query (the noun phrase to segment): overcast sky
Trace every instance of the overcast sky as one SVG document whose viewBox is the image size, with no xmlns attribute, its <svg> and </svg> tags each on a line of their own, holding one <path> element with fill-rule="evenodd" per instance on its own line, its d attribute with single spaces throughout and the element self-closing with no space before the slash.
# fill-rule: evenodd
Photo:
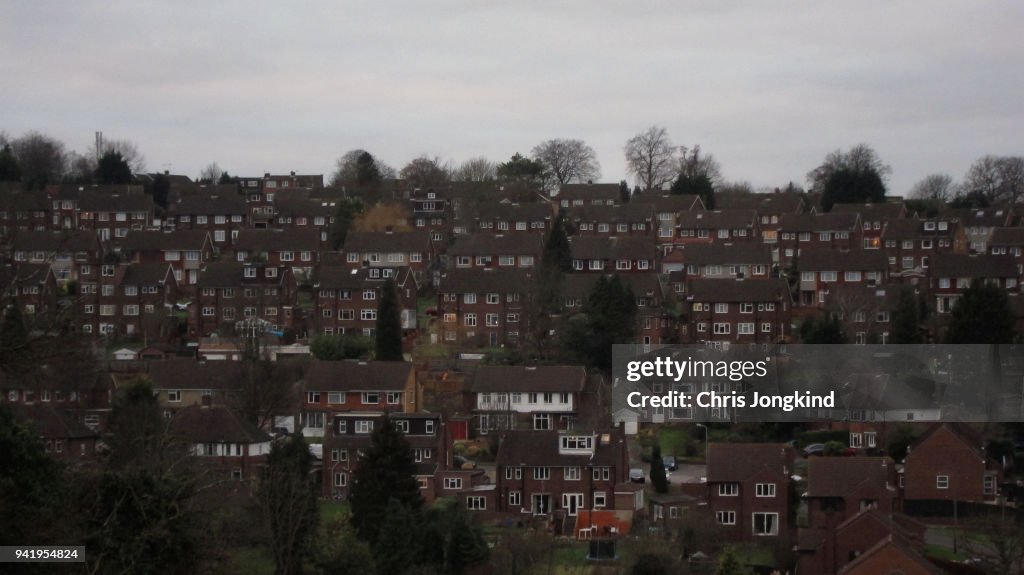
<svg viewBox="0 0 1024 575">
<path fill-rule="evenodd" d="M 651 124 L 666 126 L 675 144 L 698 145 L 718 159 L 728 180 L 747 180 L 756 187 L 798 182 L 832 150 L 868 142 L 893 169 L 890 192 L 901 195 L 926 174 L 945 171 L 959 180 L 978 155 L 1024 153 L 1024 1 L 693 2 L 483 2 L 226 2 L 217 7 L 179 2 L 65 2 L 0 0 L 0 128 L 13 137 L 34 129 L 62 140 L 69 149 L 89 149 L 95 131 L 137 143 L 151 169 L 196 176 L 212 160 L 234 175 L 295 172 L 331 174 L 336 158 L 351 148 L 365 148 L 397 169 L 421 153 L 457 162 L 480 154 L 498 162 L 550 138 L 581 138 L 596 150 L 605 182 L 627 178 L 622 148 L 626 140 Z"/>
</svg>

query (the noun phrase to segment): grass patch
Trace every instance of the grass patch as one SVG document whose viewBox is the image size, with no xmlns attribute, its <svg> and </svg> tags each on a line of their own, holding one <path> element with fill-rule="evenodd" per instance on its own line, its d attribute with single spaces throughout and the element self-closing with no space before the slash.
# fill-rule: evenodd
<svg viewBox="0 0 1024 575">
<path fill-rule="evenodd" d="M 953 550 L 943 546 L 933 545 L 927 545 L 926 550 L 926 555 L 929 557 L 941 560 L 956 562 L 961 562 L 967 558 L 967 557 L 961 554 L 953 552 Z"/>
<path fill-rule="evenodd" d="M 229 566 L 227 573 L 242 575 L 273 575 L 275 568 L 273 557 L 269 549 L 258 547 L 241 547 L 228 550 Z"/>
<path fill-rule="evenodd" d="M 689 445 L 692 453 L 691 439 L 690 435 L 685 429 L 678 427 L 664 427 L 659 430 L 658 437 L 658 441 L 663 456 L 673 455 L 679 457 L 685 457 L 691 454 L 687 452 Z"/>
<path fill-rule="evenodd" d="M 327 524 L 338 519 L 347 518 L 351 513 L 348 501 L 339 501 L 327 500 L 320 503 L 320 514 L 321 524 Z"/>
<path fill-rule="evenodd" d="M 744 545 L 735 547 L 734 552 L 739 561 L 748 565 L 767 566 L 775 566 L 775 559 L 773 551 L 770 547 L 755 545 Z"/>
</svg>

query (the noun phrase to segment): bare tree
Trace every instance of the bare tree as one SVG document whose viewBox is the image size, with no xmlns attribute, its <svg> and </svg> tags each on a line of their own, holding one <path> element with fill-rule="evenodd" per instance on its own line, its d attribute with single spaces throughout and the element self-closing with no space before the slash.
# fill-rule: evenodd
<svg viewBox="0 0 1024 575">
<path fill-rule="evenodd" d="M 217 162 L 212 162 L 202 169 L 200 173 L 199 180 L 202 183 L 206 183 L 211 185 L 215 185 L 223 172 Z"/>
<path fill-rule="evenodd" d="M 41 188 L 47 184 L 60 181 L 65 171 L 65 149 L 63 143 L 51 137 L 33 131 L 26 134 L 12 142 L 12 149 L 18 161 L 22 176 L 22 182 L 29 188 Z"/>
<path fill-rule="evenodd" d="M 495 163 L 482 156 L 478 156 L 464 161 L 455 171 L 453 178 L 455 181 L 472 182 L 480 182 L 491 181 L 495 179 L 497 167 Z"/>
<path fill-rule="evenodd" d="M 410 182 L 413 186 L 422 188 L 439 187 L 450 181 L 452 172 L 450 163 L 442 160 L 436 156 L 432 159 L 424 155 L 413 160 L 400 170 L 400 176 Z"/>
<path fill-rule="evenodd" d="M 877 153 L 868 145 L 863 143 L 854 146 L 847 152 L 838 149 L 828 154 L 822 164 L 810 171 L 807 175 L 808 184 L 815 191 L 824 191 L 826 182 L 832 174 L 842 169 L 857 173 L 876 172 L 883 183 L 891 172 L 891 167 L 883 163 Z"/>
<path fill-rule="evenodd" d="M 1016 156 L 1002 156 L 986 155 L 975 161 L 965 176 L 963 187 L 965 193 L 980 193 L 991 202 L 999 202 L 1003 201 L 1015 203 L 1024 192 L 1024 157 Z"/>
<path fill-rule="evenodd" d="M 627 141 L 624 150 L 629 172 L 635 176 L 637 184 L 645 190 L 659 189 L 664 185 L 671 182 L 677 174 L 679 165 L 676 155 L 676 149 L 672 144 L 667 131 L 664 127 L 652 126 Z"/>
<path fill-rule="evenodd" d="M 692 180 L 701 177 L 707 177 L 714 186 L 718 186 L 722 183 L 721 166 L 712 154 L 702 154 L 700 145 L 696 145 L 691 148 L 683 147 L 679 148 L 681 153 L 678 174 Z"/>
<path fill-rule="evenodd" d="M 138 149 L 137 145 L 133 142 L 129 140 L 125 140 L 112 139 L 102 141 L 101 149 L 95 150 L 95 157 L 97 160 L 105 154 L 111 152 L 120 153 L 122 157 L 128 164 L 133 174 L 141 173 L 145 171 L 146 164 L 144 155 Z M 217 177 L 221 176 L 218 172 Z"/>
<path fill-rule="evenodd" d="M 561 186 L 568 183 L 593 181 L 600 178 L 600 167 L 593 149 L 581 140 L 575 139 L 552 139 L 541 143 L 533 148 L 532 153 L 535 159 L 544 165 L 546 174 L 546 183 L 556 183 Z"/>
<path fill-rule="evenodd" d="M 947 174 L 936 173 L 927 176 L 915 184 L 910 193 L 910 198 L 925 200 L 937 200 L 945 202 L 950 200 L 957 194 L 957 186 L 953 181 L 952 177 Z"/>
<path fill-rule="evenodd" d="M 969 528 L 972 532 L 985 535 L 981 537 L 964 537 L 962 540 L 967 552 L 976 557 L 980 567 L 987 573 L 998 575 L 1018 574 L 1024 572 L 1024 526 L 1014 520 L 1013 516 L 1001 518 L 993 512 L 983 517 L 972 521 Z"/>
</svg>

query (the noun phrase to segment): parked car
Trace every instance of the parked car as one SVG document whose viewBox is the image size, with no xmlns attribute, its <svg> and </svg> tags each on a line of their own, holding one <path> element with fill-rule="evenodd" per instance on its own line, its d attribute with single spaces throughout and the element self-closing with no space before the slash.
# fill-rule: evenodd
<svg viewBox="0 0 1024 575">
<path fill-rule="evenodd" d="M 453 455 L 453 462 L 456 469 L 476 469 L 477 463 L 466 458 L 460 455 Z"/>
<path fill-rule="evenodd" d="M 677 461 L 675 456 L 665 456 L 662 458 L 664 466 L 667 471 L 673 471 L 677 470 Z"/>
<path fill-rule="evenodd" d="M 645 483 L 645 477 L 644 472 L 642 468 L 631 468 L 629 472 L 629 477 L 631 482 L 638 483 Z"/>
<path fill-rule="evenodd" d="M 825 451 L 825 447 L 824 444 L 811 444 L 804 447 L 803 453 L 805 457 L 818 456 L 824 455 Z"/>
</svg>

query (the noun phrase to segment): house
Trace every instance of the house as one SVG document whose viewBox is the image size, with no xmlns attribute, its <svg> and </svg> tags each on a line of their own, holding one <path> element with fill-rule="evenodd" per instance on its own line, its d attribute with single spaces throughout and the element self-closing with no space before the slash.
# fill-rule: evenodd
<svg viewBox="0 0 1024 575">
<path fill-rule="evenodd" d="M 517 366 L 481 365 L 472 375 L 465 387 L 471 398 L 473 409 L 473 427 L 481 436 L 493 430 L 528 429 L 541 431 L 552 430 L 572 430 L 580 407 L 581 396 L 586 383 L 586 372 L 582 366 Z"/>
<path fill-rule="evenodd" d="M 444 342 L 466 346 L 516 346 L 531 328 L 529 312 L 535 304 L 533 293 L 535 288 L 534 279 L 525 269 L 496 269 L 486 268 L 482 270 L 466 269 L 455 269 L 447 272 L 439 279 L 437 312 L 442 321 L 439 329 Z"/>
<path fill-rule="evenodd" d="M 936 500 L 974 502 L 995 501 L 1001 474 L 998 464 L 986 454 L 983 436 L 965 423 L 939 423 L 932 426 L 910 446 L 905 460 L 902 481 L 904 499 L 908 501 L 917 500 Z"/>
<path fill-rule="evenodd" d="M 1002 288 L 1011 296 L 1019 295 L 1020 289 L 1018 267 L 1010 255 L 966 254 L 938 254 L 932 258 L 929 272 L 928 287 L 934 306 L 934 311 L 941 316 L 951 312 L 956 301 L 973 282 L 979 281 Z"/>
<path fill-rule="evenodd" d="M 365 266 L 370 267 L 391 267 L 407 265 L 421 279 L 435 256 L 434 246 L 427 231 L 418 230 L 409 232 L 384 231 L 380 232 L 363 232 L 351 231 L 347 234 L 342 251 L 345 256 L 345 264 L 351 267 Z"/>
<path fill-rule="evenodd" d="M 511 235 L 478 233 L 467 235 L 459 235 L 447 251 L 448 269 L 489 269 L 510 268 L 531 269 L 539 265 L 544 247 L 543 237 L 539 235 Z"/>
<path fill-rule="evenodd" d="M 790 336 L 791 299 L 789 287 L 785 280 L 777 279 L 757 281 L 747 281 L 743 279 L 697 279 L 690 283 L 684 306 L 688 319 L 681 327 L 681 337 L 684 342 L 711 342 L 717 345 L 727 345 L 731 343 L 768 343 L 784 341 Z"/>
<path fill-rule="evenodd" d="M 545 235 L 552 225 L 554 213 L 552 205 L 546 202 L 523 203 L 501 202 L 493 202 L 478 206 L 470 226 L 466 229 L 472 233 L 507 234 L 520 234 L 524 233 Z"/>
<path fill-rule="evenodd" d="M 902 514 L 887 514 L 875 509 L 863 509 L 831 528 L 809 528 L 800 530 L 797 545 L 798 559 L 797 572 L 810 573 L 829 575 L 848 572 L 844 569 L 880 544 L 892 540 L 899 541 L 902 549 L 915 554 L 923 551 L 926 526 Z"/>
<path fill-rule="evenodd" d="M 278 198 L 274 205 L 274 213 L 268 226 L 277 229 L 313 229 L 320 233 L 321 243 L 327 243 L 329 236 L 330 228 L 335 220 L 335 203 L 306 198 Z"/>
<path fill-rule="evenodd" d="M 789 516 L 791 475 L 793 471 L 794 451 L 788 444 L 754 443 L 713 443 L 708 446 L 707 465 L 707 494 L 708 508 L 725 539 L 736 541 L 789 541 L 793 529 Z"/>
<path fill-rule="evenodd" d="M 186 444 L 190 453 L 201 466 L 222 473 L 224 477 L 236 480 L 257 479 L 261 469 L 265 464 L 271 449 L 271 437 L 265 432 L 257 428 L 224 406 L 193 406 L 182 409 L 174 414 L 169 423 L 169 435 Z"/>
<path fill-rule="evenodd" d="M 0 184 L 0 243 L 8 239 L 17 232 L 28 231 L 41 231 L 50 229 L 50 212 L 49 201 L 44 193 L 21 191 L 19 183 L 10 182 L 11 185 Z"/>
<path fill-rule="evenodd" d="M 99 290 L 86 292 L 84 288 L 74 304 L 79 317 L 81 333 L 129 337 L 142 336 L 155 339 L 166 339 L 172 334 L 173 318 L 171 308 L 178 298 L 179 292 L 172 266 L 167 263 L 132 263 L 102 266 Z"/>
<path fill-rule="evenodd" d="M 281 268 L 271 265 L 230 262 L 208 263 L 200 272 L 196 301 L 191 306 L 190 321 L 196 336 L 208 336 L 215 332 L 227 334 L 258 328 L 262 331 L 281 331 L 294 326 L 294 311 L 296 304 L 296 281 L 289 267 Z"/>
<path fill-rule="evenodd" d="M 394 280 L 400 307 L 401 328 L 407 331 L 416 330 L 417 297 L 418 286 L 415 276 L 408 267 L 387 267 L 353 268 L 337 264 L 326 264 L 319 267 L 313 285 L 313 290 L 316 314 L 315 319 L 315 332 L 326 335 L 341 334 L 360 334 L 372 338 L 376 328 L 378 306 L 381 298 L 382 287 L 389 278 Z"/>
<path fill-rule="evenodd" d="M 619 274 L 619 279 L 634 293 L 637 308 L 636 321 L 636 342 L 646 346 L 659 345 L 668 340 L 676 327 L 676 321 L 666 310 L 666 306 L 676 301 L 666 292 L 660 274 L 651 273 Z M 564 279 L 562 289 L 564 312 L 567 316 L 581 311 L 601 276 L 596 274 L 568 274 Z"/>
<path fill-rule="evenodd" d="M 211 194 L 183 196 L 178 202 L 168 206 L 168 215 L 165 222 L 165 228 L 181 230 L 206 230 L 210 235 L 214 248 L 218 252 L 231 244 L 241 230 L 249 227 L 249 216 L 245 198 L 236 191 L 224 190 L 228 193 L 215 192 Z"/>
<path fill-rule="evenodd" d="M 735 243 L 727 242 L 707 244 L 691 244 L 675 249 L 663 258 L 663 268 L 665 272 L 684 271 L 687 279 L 733 279 L 740 278 L 756 280 L 770 279 L 773 266 L 771 251 L 767 246 L 751 242 Z"/>
<path fill-rule="evenodd" d="M 815 249 L 804 251 L 794 259 L 795 268 L 799 275 L 799 302 L 801 306 L 821 308 L 825 306 L 826 297 L 830 290 L 838 286 L 855 285 L 879 286 L 888 280 L 888 266 L 885 254 L 878 251 L 868 250 L 856 250 L 843 252 L 825 251 Z"/>
<path fill-rule="evenodd" d="M 133 231 L 122 241 L 121 250 L 127 260 L 134 263 L 163 263 L 171 266 L 176 280 L 183 293 L 192 294 L 198 281 L 199 271 L 205 263 L 211 261 L 214 256 L 214 246 L 209 232 L 204 229 L 171 231 Z"/>
<path fill-rule="evenodd" d="M 97 452 L 96 448 L 99 441 L 99 433 L 81 423 L 68 406 L 59 406 L 52 403 L 38 403 L 34 404 L 12 404 L 8 406 L 16 420 L 26 425 L 39 439 L 44 446 L 46 453 L 58 460 L 71 465 L 87 463 L 95 460 Z"/>
<path fill-rule="evenodd" d="M 619 485 L 628 482 L 628 455 L 625 437 L 620 428 L 591 431 L 561 432 L 553 430 L 543 431 L 506 431 L 502 433 L 496 460 L 496 509 L 513 517 L 546 516 L 559 522 L 564 527 L 560 532 L 569 533 L 575 532 L 575 520 L 582 510 L 618 510 L 614 495 Z"/>
<path fill-rule="evenodd" d="M 47 263 L 23 263 L 15 267 L 8 264 L 0 267 L 0 301 L 5 300 L 7 295 L 18 306 L 25 317 L 48 319 L 57 312 L 58 285 L 51 265 Z"/>
<path fill-rule="evenodd" d="M 871 286 L 866 283 L 859 284 L 838 284 L 828 289 L 825 297 L 824 310 L 838 318 L 846 331 L 848 341 L 860 345 L 871 343 L 888 343 L 894 315 L 898 307 L 902 291 L 907 290 L 917 298 L 918 294 L 914 287 L 894 284 Z"/>
<path fill-rule="evenodd" d="M 416 478 L 425 501 L 429 504 L 443 492 L 441 486 L 453 483 L 442 478 L 442 472 L 452 468 L 445 423 L 441 415 L 429 413 L 386 413 L 379 411 L 332 412 L 328 431 L 323 438 L 323 495 L 333 497 L 347 497 L 352 483 L 352 476 L 359 464 L 360 455 L 371 446 L 371 435 L 377 426 L 391 424 L 402 432 L 410 446 L 416 467 Z M 450 470 L 456 475 L 460 475 L 459 470 Z M 469 487 L 471 482 L 467 480 L 464 486 Z M 458 489 L 464 484 L 460 481 Z"/>
<path fill-rule="evenodd" d="M 804 250 L 818 250 L 847 251 L 853 249 L 859 249 L 862 245 L 862 232 L 860 224 L 860 214 L 855 212 L 832 212 L 823 214 L 809 213 L 797 213 L 785 214 L 779 219 L 778 240 L 774 249 L 775 259 L 782 269 L 791 267 Z"/>
<path fill-rule="evenodd" d="M 1019 275 L 1024 275 L 1024 227 L 1009 227 L 1005 228 L 997 228 L 993 230 L 988 242 L 990 255 L 1008 255 L 1012 257 L 1017 266 Z"/>
<path fill-rule="evenodd" d="M 955 220 L 937 218 L 923 220 L 913 219 L 891 220 L 885 223 L 881 237 L 882 247 L 888 259 L 890 277 L 903 278 L 909 283 L 917 283 L 927 274 L 931 259 L 937 254 L 960 253 L 967 253 L 967 243 L 964 231 Z"/>
<path fill-rule="evenodd" d="M 649 204 L 637 203 L 631 203 L 622 205 L 588 205 L 569 207 L 565 213 L 565 219 L 569 233 L 575 235 L 617 236 L 630 235 L 654 237 L 657 227 L 655 223 L 653 206 Z"/>
<path fill-rule="evenodd" d="M 601 205 L 613 206 L 622 203 L 622 193 L 619 184 L 609 184 L 579 183 L 575 184 L 562 184 L 554 198 L 562 208 L 590 205 L 596 206 Z"/>
<path fill-rule="evenodd" d="M 342 361 L 315 361 L 310 364 L 305 374 L 304 385 L 305 396 L 301 406 L 300 421 L 304 434 L 309 437 L 322 437 L 330 415 L 343 412 L 382 412 L 411 413 L 417 410 L 421 404 L 412 364 L 407 362 L 389 361 L 370 362 L 346 360 Z"/>
<path fill-rule="evenodd" d="M 973 208 L 951 209 L 942 212 L 941 216 L 958 222 L 959 227 L 963 229 L 969 253 L 986 253 L 988 249 L 988 244 L 995 229 L 1013 226 L 1018 215 L 1012 207 L 991 207 L 989 208 Z"/>
<path fill-rule="evenodd" d="M 320 263 L 321 232 L 314 229 L 251 229 L 240 231 L 229 251 L 234 255 L 230 258 L 241 263 L 256 263 L 271 267 L 290 270 L 297 283 L 301 283 L 304 279 L 312 277 L 313 269 Z"/>
<path fill-rule="evenodd" d="M 186 407 L 220 405 L 233 405 L 244 385 L 245 368 L 240 362 L 218 361 L 198 361 L 192 358 L 172 358 L 147 361 L 144 373 L 152 383 L 159 405 L 166 417 Z"/>
<path fill-rule="evenodd" d="M 901 511 L 901 505 L 896 465 L 889 457 L 813 457 L 808 460 L 808 484 L 804 496 L 808 509 L 808 522 L 811 527 L 832 529 L 864 510 L 875 510 L 887 517 Z"/>
<path fill-rule="evenodd" d="M 695 195 L 663 195 L 659 193 L 645 192 L 632 196 L 630 205 L 637 204 L 649 205 L 653 208 L 656 225 L 656 236 L 659 247 L 670 250 L 675 239 L 681 214 L 692 211 L 704 210 L 704 205 L 699 196 Z"/>
<path fill-rule="evenodd" d="M 884 539 L 871 548 L 859 553 L 854 560 L 849 563 L 838 572 L 844 575 L 874 575 L 879 573 L 909 575 L 939 575 L 947 572 L 927 560 L 923 555 L 904 540 L 894 535 Z"/>
<path fill-rule="evenodd" d="M 16 263 L 48 263 L 52 268 L 59 286 L 64 287 L 70 282 L 88 283 L 96 281 L 103 254 L 103 249 L 97 236 L 91 232 L 75 230 L 59 231 L 19 231 L 12 236 L 8 249 L 8 257 Z"/>
<path fill-rule="evenodd" d="M 408 192 L 408 198 L 410 214 L 409 223 L 419 231 L 425 231 L 429 233 L 432 241 L 444 241 L 448 239 L 453 228 L 452 217 L 454 212 L 453 203 L 447 196 L 450 190 L 442 190 L 442 194 L 433 188 L 425 189 L 417 188 Z"/>
<path fill-rule="evenodd" d="M 657 269 L 658 250 L 653 238 L 642 236 L 574 236 L 569 239 L 574 272 L 592 273 L 597 272 L 648 272 Z"/>
<path fill-rule="evenodd" d="M 887 222 L 906 218 L 908 216 L 905 204 L 900 202 L 891 201 L 880 203 L 839 203 L 833 204 L 830 213 L 856 213 L 860 216 L 862 232 L 862 243 L 863 249 L 879 249 L 881 245 L 881 238 L 884 227 Z"/>
<path fill-rule="evenodd" d="M 77 214 L 78 228 L 96 232 L 101 241 L 124 239 L 131 231 L 150 229 L 154 226 L 155 207 L 151 196 L 142 192 L 140 186 L 135 190 L 124 191 L 125 186 L 105 186 L 100 188 L 94 187 L 79 194 Z"/>
<path fill-rule="evenodd" d="M 735 243 L 760 241 L 759 226 L 757 214 L 754 210 L 735 209 L 706 211 L 696 210 L 678 214 L 677 226 L 678 233 L 673 243 L 679 245 L 725 242 Z"/>
</svg>

